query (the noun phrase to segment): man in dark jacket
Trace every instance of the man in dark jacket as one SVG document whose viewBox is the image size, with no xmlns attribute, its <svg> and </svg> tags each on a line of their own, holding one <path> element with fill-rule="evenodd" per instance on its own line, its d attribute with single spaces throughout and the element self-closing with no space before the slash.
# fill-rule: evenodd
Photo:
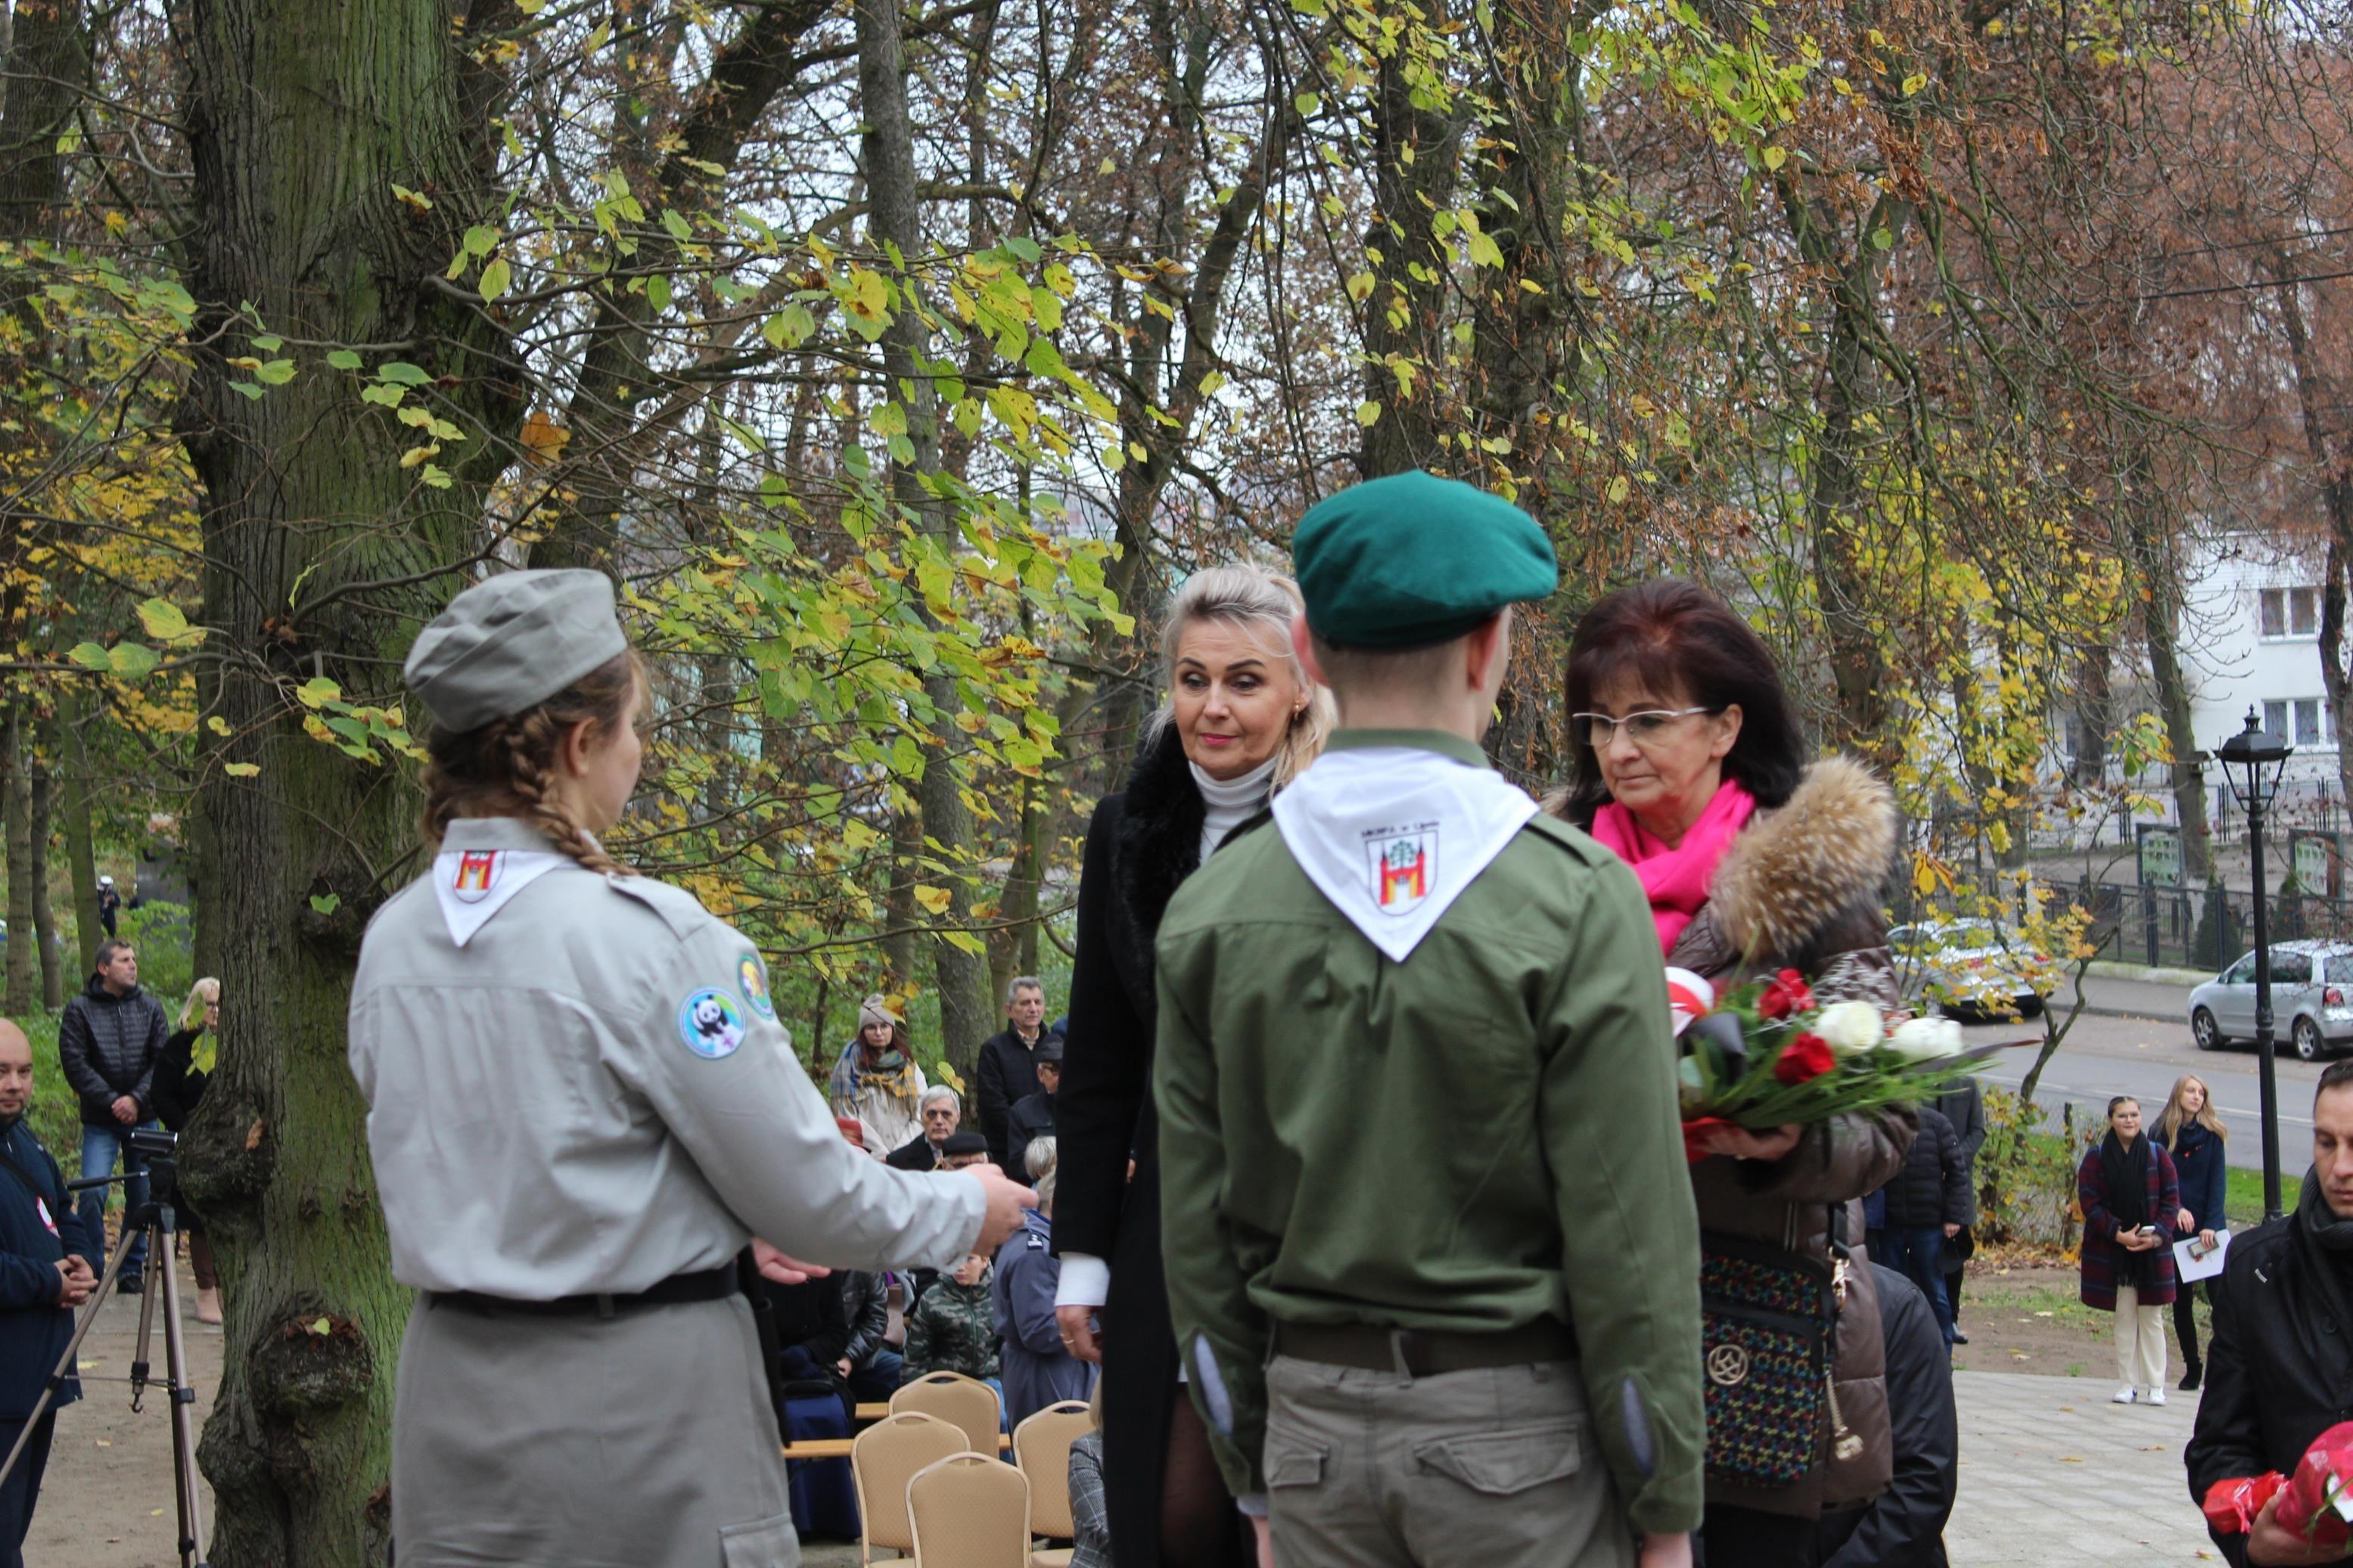
<svg viewBox="0 0 2353 1568">
<path fill-rule="evenodd" d="M 1937 1097 L 1936 1107 L 1951 1121 L 1963 1155 L 1967 1180 L 1973 1196 L 1977 1189 L 1974 1172 L 1975 1160 L 1987 1134 L 1981 1088 L 1973 1077 L 1965 1080 L 1960 1088 Z M 1967 1344 L 1967 1335 L 1958 1329 L 1966 1261 L 1974 1250 L 1970 1226 L 1965 1226 L 1942 1251 L 1941 1258 L 1948 1313 L 1954 1325 L 1953 1343 Z"/>
<path fill-rule="evenodd" d="M 1009 1163 L 1003 1167 L 1018 1179 L 1025 1179 L 1029 1146 L 1039 1138 L 1054 1135 L 1054 1098 L 1060 1084 L 1064 1041 L 1050 1033 L 1039 1041 L 1033 1054 L 1039 1090 L 1017 1100 L 1008 1110 L 1009 1131 L 1006 1152 Z"/>
<path fill-rule="evenodd" d="M 1007 996 L 1008 1028 L 990 1037 L 981 1046 L 976 1074 L 976 1114 L 992 1162 L 1009 1172 L 1019 1168 L 1008 1161 L 1010 1135 L 1009 1113 L 1012 1104 L 1037 1091 L 1040 1088 L 1035 1068 L 1037 1049 L 1046 1038 L 1057 1038 L 1044 1028 L 1046 1000 L 1041 981 L 1023 975 L 1009 982 Z"/>
<path fill-rule="evenodd" d="M 902 1356 L 888 1344 L 888 1279 L 880 1272 L 849 1271 L 839 1276 L 848 1337 L 841 1357 L 842 1372 L 855 1401 L 888 1402 L 900 1384 Z"/>
<path fill-rule="evenodd" d="M 1887 1398 L 1895 1458 L 1892 1486 L 1866 1508 L 1825 1513 L 1817 1527 L 1818 1560 L 1824 1568 L 1946 1568 L 1947 1561 L 1941 1536 L 1955 1502 L 1957 1485 L 1957 1419 L 1949 1360 L 1933 1309 L 1926 1296 L 1896 1271 L 1873 1262 L 1884 1348 Z"/>
<path fill-rule="evenodd" d="M 2353 1059 L 2332 1063 L 2321 1075 L 2313 1110 L 2314 1155 L 2295 1212 L 2232 1239 L 2222 1275 L 2211 1283 L 2212 1329 L 2203 1394 L 2185 1456 L 2190 1498 L 2200 1503 L 2215 1481 L 2291 1471 L 2316 1438 L 2345 1416 L 2344 1392 L 2353 1386 Z M 2343 1551 L 2316 1551 L 2274 1521 L 2275 1505 L 2267 1505 L 2247 1535 L 2214 1533 L 2216 1544 L 2232 1566 L 2337 1563 Z"/>
<path fill-rule="evenodd" d="M 1975 1218 L 1967 1163 L 1951 1123 L 1935 1106 L 1924 1104 L 1919 1110 L 1920 1130 L 1907 1154 L 1905 1166 L 1882 1188 L 1883 1262 L 1905 1274 L 1930 1301 L 1944 1342 L 1951 1344 L 1955 1333 L 1945 1297 L 1941 1256 L 1943 1242 Z"/>
<path fill-rule="evenodd" d="M 64 1076 L 79 1099 L 81 1125 L 80 1175 L 84 1181 L 112 1175 L 118 1161 L 132 1179 L 125 1184 L 127 1206 L 133 1209 L 146 1202 L 143 1160 L 129 1144 L 129 1134 L 136 1126 L 153 1126 L 153 1086 L 169 1028 L 162 1005 L 139 988 L 137 954 L 130 943 L 111 939 L 98 946 L 98 970 L 80 994 L 69 1000 L 59 1021 L 59 1057 Z M 102 1237 L 106 1189 L 95 1186 L 81 1194 L 82 1226 L 94 1237 Z M 126 1295 L 140 1290 L 145 1249 L 142 1238 L 126 1260 L 118 1287 Z"/>
<path fill-rule="evenodd" d="M 32 1092 L 32 1052 L 26 1036 L 15 1024 L 0 1021 L 0 1461 L 26 1434 L 28 1417 L 72 1333 L 73 1310 L 86 1302 L 96 1286 L 97 1249 L 69 1205 L 62 1172 L 23 1122 Z M 69 1378 L 32 1431 L 24 1450 L 0 1489 L 0 1568 L 23 1568 L 21 1552 L 49 1452 L 57 1407 L 79 1398 L 79 1384 Z"/>
</svg>

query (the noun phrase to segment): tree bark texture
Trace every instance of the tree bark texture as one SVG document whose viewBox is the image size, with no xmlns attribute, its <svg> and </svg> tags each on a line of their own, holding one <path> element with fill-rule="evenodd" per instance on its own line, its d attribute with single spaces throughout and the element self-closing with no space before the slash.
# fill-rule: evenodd
<svg viewBox="0 0 2353 1568">
<path fill-rule="evenodd" d="M 61 741 L 60 761 L 65 840 L 79 956 L 74 989 L 96 970 L 96 948 L 102 937 L 95 903 L 96 872 L 87 749 L 81 735 L 84 704 L 79 693 L 69 689 L 59 699 L 58 718 Z"/>
<path fill-rule="evenodd" d="M 2122 497 L 2129 581 L 2137 581 L 2141 594 L 2141 626 L 2158 702 L 2173 760 L 2169 771 L 2181 831 L 2183 871 L 2186 884 L 2201 887 L 2212 879 L 2212 828 L 2202 767 L 2197 759 L 2201 749 L 2192 722 L 2191 694 L 2178 647 L 2181 591 L 2179 565 L 2158 510 L 2162 503 L 2153 488 L 2152 468 L 2143 453 Z"/>
<path fill-rule="evenodd" d="M 355 760 L 306 735 L 293 686 L 324 675 L 354 701 L 398 705 L 396 672 L 417 626 L 463 584 L 454 566 L 478 552 L 481 493 L 462 468 L 453 489 L 434 490 L 397 466 L 406 432 L 384 409 L 361 403 L 305 353 L 295 384 L 253 400 L 232 392 L 230 357 L 253 353 L 245 301 L 269 331 L 305 343 L 396 344 L 437 380 L 416 395 L 470 429 L 469 455 L 491 449 L 520 422 L 519 395 L 485 316 L 432 287 L 469 223 L 498 219 L 478 132 L 483 83 L 457 46 L 448 0 L 190 0 L 180 13 L 195 214 L 187 282 L 200 310 L 181 431 L 202 490 L 204 617 L 222 651 L 216 709 L 233 736 L 206 755 L 200 804 L 219 851 L 201 883 L 199 920 L 216 933 L 224 1020 L 216 1074 L 188 1134 L 185 1184 L 215 1239 L 227 1313 L 223 1382 L 199 1449 L 219 1510 L 210 1554 L 216 1568 L 373 1563 L 385 1558 L 392 1377 L 410 1296 L 392 1280 L 359 1099 L 346 1063 L 346 1016 L 353 967 L 366 916 L 417 869 L 415 786 L 406 762 Z M 396 199 L 394 183 L 433 195 L 429 211 Z"/>
</svg>

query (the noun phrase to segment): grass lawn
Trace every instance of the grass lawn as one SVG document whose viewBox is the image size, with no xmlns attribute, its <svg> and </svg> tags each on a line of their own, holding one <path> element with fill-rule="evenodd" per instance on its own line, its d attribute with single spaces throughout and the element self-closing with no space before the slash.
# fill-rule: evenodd
<svg viewBox="0 0 2353 1568">
<path fill-rule="evenodd" d="M 2262 1172 L 2255 1170 L 2232 1168 L 2227 1173 L 2226 1211 L 2232 1229 L 2243 1232 L 2260 1223 L 2263 1213 Z M 2284 1172 L 2282 1178 L 2282 1201 L 2284 1213 L 2294 1213 L 2298 1202 L 2301 1183 L 2299 1174 L 2288 1174 Z"/>
</svg>

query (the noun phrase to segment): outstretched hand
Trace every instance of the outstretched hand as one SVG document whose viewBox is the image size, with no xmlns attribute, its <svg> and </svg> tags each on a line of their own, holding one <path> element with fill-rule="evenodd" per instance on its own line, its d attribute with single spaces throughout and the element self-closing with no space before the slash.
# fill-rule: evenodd
<svg viewBox="0 0 2353 1568">
<path fill-rule="evenodd" d="M 792 1258 L 765 1241 L 754 1238 L 752 1244 L 755 1265 L 763 1279 L 782 1285 L 795 1285 L 830 1276 L 830 1270 L 825 1267 L 805 1262 Z"/>
<path fill-rule="evenodd" d="M 978 1181 L 986 1195 L 986 1211 L 981 1231 L 973 1247 L 973 1251 L 993 1256 L 999 1245 L 1021 1228 L 1023 1211 L 1037 1207 L 1038 1198 L 1031 1189 L 1009 1180 L 997 1165 L 986 1163 L 963 1168 L 955 1173 Z"/>
</svg>

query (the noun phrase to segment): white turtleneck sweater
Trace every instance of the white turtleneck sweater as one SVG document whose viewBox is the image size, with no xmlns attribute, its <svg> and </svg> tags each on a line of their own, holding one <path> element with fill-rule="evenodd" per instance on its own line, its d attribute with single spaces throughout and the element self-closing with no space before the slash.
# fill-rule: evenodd
<svg viewBox="0 0 2353 1568">
<path fill-rule="evenodd" d="M 1231 781 L 1219 782 L 1196 763 L 1187 764 L 1206 808 L 1199 855 L 1204 863 L 1231 832 L 1262 810 L 1270 800 L 1278 758 L 1270 758 L 1265 763 Z M 1109 1272 L 1107 1261 L 1083 1253 L 1062 1254 L 1055 1304 L 1102 1307 L 1107 1299 Z"/>
</svg>

